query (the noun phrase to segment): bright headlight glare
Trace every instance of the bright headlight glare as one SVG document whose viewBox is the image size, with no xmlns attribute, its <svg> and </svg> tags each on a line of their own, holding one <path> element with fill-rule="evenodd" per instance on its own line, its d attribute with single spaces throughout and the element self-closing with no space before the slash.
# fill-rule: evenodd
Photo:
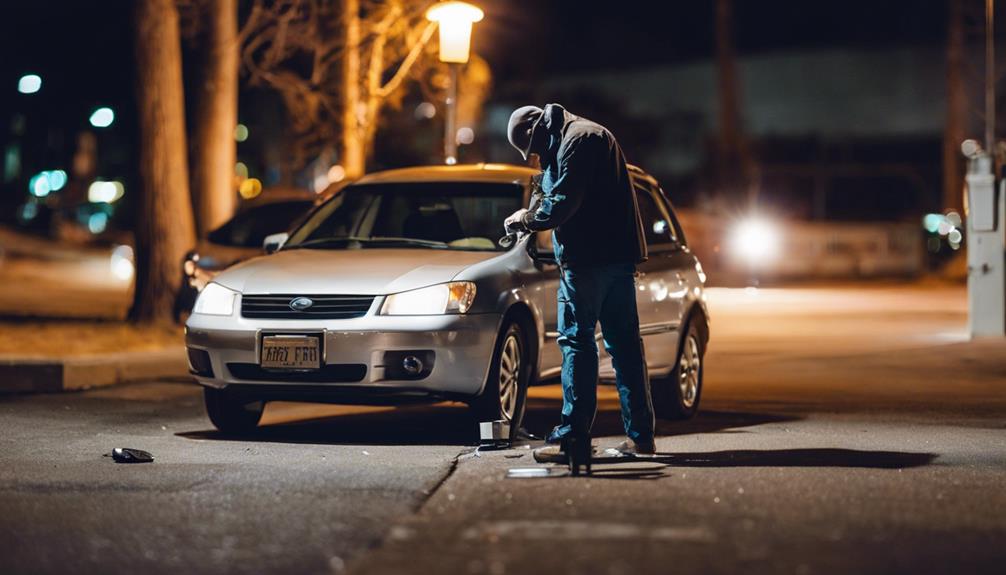
<svg viewBox="0 0 1006 575">
<path fill-rule="evenodd" d="M 386 299 L 382 308 L 382 315 L 437 315 L 449 313 L 466 313 L 470 308 L 475 296 L 476 290 L 475 284 L 470 282 L 451 282 L 410 291 L 389 295 Z"/>
<path fill-rule="evenodd" d="M 193 309 L 194 314 L 226 316 L 232 315 L 233 311 L 236 292 L 226 288 L 216 283 L 209 283 L 199 294 Z"/>
<path fill-rule="evenodd" d="M 779 255 L 781 240 L 779 232 L 776 226 L 765 220 L 753 218 L 741 222 L 734 230 L 730 239 L 731 246 L 735 256 L 755 265 L 774 259 Z"/>
</svg>

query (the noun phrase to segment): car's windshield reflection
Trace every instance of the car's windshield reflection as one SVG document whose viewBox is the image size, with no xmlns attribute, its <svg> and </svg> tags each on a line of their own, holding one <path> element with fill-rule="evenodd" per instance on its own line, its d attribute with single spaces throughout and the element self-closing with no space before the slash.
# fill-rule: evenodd
<svg viewBox="0 0 1006 575">
<path fill-rule="evenodd" d="M 475 251 L 501 251 L 496 241 L 501 232 L 501 221 L 522 205 L 523 188 L 519 184 L 436 182 L 369 184 L 348 187 L 316 211 L 291 237 L 283 249 L 337 249 L 412 248 Z"/>
</svg>

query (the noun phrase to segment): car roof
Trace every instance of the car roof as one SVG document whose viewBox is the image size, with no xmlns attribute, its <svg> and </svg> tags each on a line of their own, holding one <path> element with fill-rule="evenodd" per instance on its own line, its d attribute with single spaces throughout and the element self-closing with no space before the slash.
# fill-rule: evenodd
<svg viewBox="0 0 1006 575">
<path fill-rule="evenodd" d="M 528 167 L 506 164 L 481 163 L 475 164 L 448 166 L 424 166 L 395 169 L 367 174 L 353 184 L 432 182 L 467 182 L 514 183 L 526 184 L 538 171 Z"/>
<path fill-rule="evenodd" d="M 410 167 L 376 172 L 367 175 L 352 183 L 357 184 L 433 182 L 469 182 L 514 183 L 527 184 L 531 177 L 539 172 L 539 170 L 524 166 L 495 163 L 479 163 L 475 164 L 448 166 L 443 165 Z M 635 165 L 627 165 L 632 175 L 657 182 L 650 175 Z"/>
</svg>

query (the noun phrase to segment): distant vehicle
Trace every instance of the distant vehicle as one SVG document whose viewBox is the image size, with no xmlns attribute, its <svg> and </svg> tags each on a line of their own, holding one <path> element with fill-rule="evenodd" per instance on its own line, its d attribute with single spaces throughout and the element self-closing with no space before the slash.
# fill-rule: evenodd
<svg viewBox="0 0 1006 575">
<path fill-rule="evenodd" d="M 556 342 L 558 273 L 548 232 L 524 236 L 505 249 L 497 243 L 504 218 L 529 202 L 532 170 L 521 166 L 481 165 L 410 168 L 371 174 L 350 185 L 317 208 L 295 231 L 266 239 L 271 255 L 254 258 L 224 271 L 203 289 L 187 322 L 186 341 L 191 372 L 204 387 L 206 407 L 213 425 L 226 432 L 243 432 L 256 427 L 268 400 L 302 400 L 341 403 L 384 404 L 448 399 L 468 402 L 480 421 L 504 419 L 520 426 L 528 385 L 558 375 L 562 357 Z M 638 267 L 638 307 L 657 414 L 669 418 L 689 418 L 697 412 L 701 393 L 704 354 L 709 332 L 704 294 L 704 272 L 688 246 L 669 201 L 654 179 L 637 168 L 631 169 L 651 257 Z M 601 379 L 614 379 L 611 359 L 601 347 Z"/>
<path fill-rule="evenodd" d="M 241 209 L 231 220 L 208 234 L 206 239 L 199 241 L 196 247 L 187 253 L 183 261 L 183 277 L 175 308 L 176 318 L 189 312 L 198 294 L 219 272 L 236 263 L 262 254 L 263 241 L 268 235 L 289 230 L 312 209 L 318 198 L 309 192 L 297 193 L 286 193 L 255 202 Z"/>
</svg>

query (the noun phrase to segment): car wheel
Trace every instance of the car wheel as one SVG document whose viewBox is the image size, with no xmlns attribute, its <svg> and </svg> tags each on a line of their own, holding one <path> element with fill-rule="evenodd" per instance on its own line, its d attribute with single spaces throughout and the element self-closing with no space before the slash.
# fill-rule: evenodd
<svg viewBox="0 0 1006 575">
<path fill-rule="evenodd" d="M 689 321 L 688 326 L 680 343 L 675 365 L 669 376 L 662 378 L 654 378 L 650 383 L 655 414 L 658 418 L 673 420 L 686 420 L 692 418 L 697 413 L 701 396 L 703 379 L 704 344 L 695 321 Z"/>
<path fill-rule="evenodd" d="M 527 390 L 531 372 L 531 368 L 528 351 L 527 337 L 519 324 L 513 322 L 508 324 L 497 341 L 489 371 L 488 378 L 481 395 L 469 404 L 478 421 L 488 421 L 503 420 L 510 423 L 512 440 L 521 423 L 524 413 Z"/>
<path fill-rule="evenodd" d="M 265 402 L 240 396 L 227 389 L 219 389 L 204 387 L 204 400 L 207 413 L 212 423 L 217 429 L 226 433 L 245 433 L 256 428 L 261 418 L 264 408 Z"/>
</svg>

